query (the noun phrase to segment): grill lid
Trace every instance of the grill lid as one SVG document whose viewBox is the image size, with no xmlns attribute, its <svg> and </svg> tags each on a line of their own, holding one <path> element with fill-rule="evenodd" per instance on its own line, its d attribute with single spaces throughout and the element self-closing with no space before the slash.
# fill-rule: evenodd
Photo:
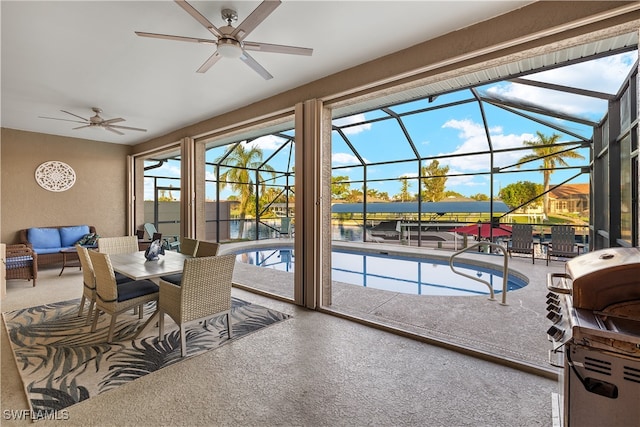
<svg viewBox="0 0 640 427">
<path fill-rule="evenodd" d="M 572 300 L 573 307 L 597 311 L 602 311 L 610 305 L 637 300 L 640 300 L 640 248 L 611 248 L 594 251 L 575 258 L 566 263 L 566 272 L 572 280 Z"/>
</svg>

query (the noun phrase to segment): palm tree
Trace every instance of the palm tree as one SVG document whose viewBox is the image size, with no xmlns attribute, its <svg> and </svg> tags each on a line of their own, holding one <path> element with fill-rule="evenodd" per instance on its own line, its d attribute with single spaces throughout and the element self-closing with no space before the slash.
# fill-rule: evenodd
<svg viewBox="0 0 640 427">
<path fill-rule="evenodd" d="M 543 175 L 544 198 L 543 201 L 543 211 L 545 219 L 548 219 L 549 205 L 549 199 L 550 177 L 554 170 L 558 166 L 569 166 L 565 159 L 583 159 L 585 157 L 574 151 L 564 151 L 564 147 L 556 145 L 561 137 L 561 135 L 555 133 L 550 136 L 545 135 L 539 131 L 536 131 L 537 139 L 530 141 L 523 141 L 523 145 L 532 147 L 533 153 L 525 156 L 520 159 L 518 163 L 518 169 L 525 162 L 537 160 L 542 160 L 542 164 L 540 168 Z"/>
<path fill-rule="evenodd" d="M 250 201 L 256 201 L 254 191 L 253 170 L 260 168 L 257 177 L 260 187 L 261 193 L 265 191 L 266 185 L 260 171 L 266 171 L 271 172 L 271 176 L 274 177 L 274 169 L 268 165 L 262 165 L 263 151 L 253 145 L 247 150 L 242 144 L 238 144 L 226 158 L 223 165 L 230 168 L 220 175 L 220 184 L 223 189 L 228 182 L 232 190 L 240 193 L 239 216 L 240 214 L 239 235 L 240 239 L 243 235 L 244 229 L 244 220 L 249 210 Z M 216 162 L 221 161 L 218 158 Z"/>
</svg>

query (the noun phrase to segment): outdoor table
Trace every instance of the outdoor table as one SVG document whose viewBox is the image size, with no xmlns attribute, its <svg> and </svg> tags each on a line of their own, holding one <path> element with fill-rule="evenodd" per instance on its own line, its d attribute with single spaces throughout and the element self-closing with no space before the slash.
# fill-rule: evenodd
<svg viewBox="0 0 640 427">
<path fill-rule="evenodd" d="M 110 254 L 109 256 L 114 271 L 118 272 L 134 280 L 153 279 L 157 279 L 162 276 L 179 273 L 182 272 L 185 259 L 191 258 L 191 256 L 174 251 L 165 251 L 165 255 L 159 255 L 159 259 L 155 261 L 150 261 L 146 260 L 144 251 L 140 251 L 132 253 Z"/>
<path fill-rule="evenodd" d="M 160 255 L 158 260 L 152 261 L 148 261 L 145 257 L 145 251 L 140 251 L 132 253 L 112 254 L 109 255 L 113 269 L 122 274 L 135 280 L 149 279 L 158 282 L 160 277 L 172 274 L 182 273 L 184 265 L 184 260 L 193 257 L 174 251 L 165 251 L 165 255 Z M 133 338 L 137 338 L 140 334 L 158 315 L 158 309 L 156 304 L 156 309 L 149 318 L 139 330 Z"/>
</svg>

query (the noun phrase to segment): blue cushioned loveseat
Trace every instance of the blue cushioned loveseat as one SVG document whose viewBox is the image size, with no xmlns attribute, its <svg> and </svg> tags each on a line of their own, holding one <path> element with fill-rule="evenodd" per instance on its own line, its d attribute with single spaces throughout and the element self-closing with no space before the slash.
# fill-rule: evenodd
<svg viewBox="0 0 640 427">
<path fill-rule="evenodd" d="M 62 263 L 62 257 L 61 250 L 66 249 L 73 248 L 76 243 L 88 235 L 97 233 L 95 227 L 86 225 L 80 225 L 76 226 L 36 227 L 21 230 L 20 235 L 20 242 L 31 246 L 34 252 L 38 255 L 37 260 L 39 266 Z M 73 256 L 78 256 L 74 253 Z"/>
</svg>

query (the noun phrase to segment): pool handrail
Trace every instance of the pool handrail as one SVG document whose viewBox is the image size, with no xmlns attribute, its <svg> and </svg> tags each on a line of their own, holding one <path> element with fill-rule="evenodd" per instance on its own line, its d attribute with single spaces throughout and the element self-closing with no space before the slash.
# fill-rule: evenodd
<svg viewBox="0 0 640 427">
<path fill-rule="evenodd" d="M 456 270 L 453 265 L 455 257 L 463 253 L 482 246 L 488 246 L 500 250 L 504 258 L 503 273 L 502 300 L 501 305 L 507 305 L 506 299 L 508 278 L 508 258 L 506 250 L 504 246 L 495 243 L 487 242 L 480 242 L 462 249 L 453 253 L 449 259 L 449 265 L 452 271 L 455 273 L 468 278 L 485 284 L 489 288 L 490 294 L 489 300 L 495 300 L 494 291 L 492 285 L 488 282 L 482 279 L 461 272 Z"/>
</svg>

